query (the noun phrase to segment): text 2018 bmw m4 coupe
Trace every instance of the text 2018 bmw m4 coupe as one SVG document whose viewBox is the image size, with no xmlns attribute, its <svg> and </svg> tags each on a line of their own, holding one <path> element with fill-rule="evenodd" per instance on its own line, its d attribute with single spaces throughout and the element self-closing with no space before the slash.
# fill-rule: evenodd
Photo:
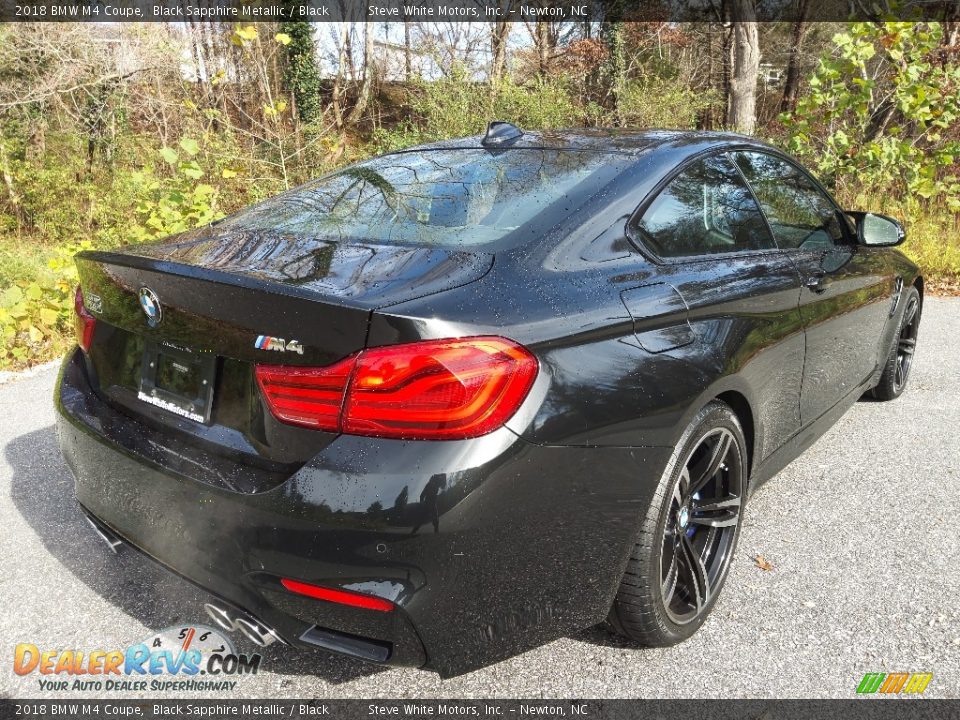
<svg viewBox="0 0 960 720">
<path fill-rule="evenodd" d="M 749 494 L 805 449 L 865 393 L 886 401 L 902 393 L 911 368 L 924 293 L 918 269 L 893 247 L 905 238 L 900 224 L 884 216 L 844 211 L 806 170 L 777 149 L 742 136 L 710 133 L 585 131 L 525 133 L 507 123 L 492 123 L 485 135 L 404 150 L 353 165 L 201 228 L 154 244 L 78 255 L 77 346 L 64 361 L 56 394 L 60 443 L 84 514 L 112 546 L 131 545 L 211 593 L 210 616 L 257 642 L 321 648 L 376 662 L 433 668 L 443 676 L 460 674 L 602 621 L 642 645 L 667 646 L 694 634 L 714 607 L 730 566 Z"/>
</svg>

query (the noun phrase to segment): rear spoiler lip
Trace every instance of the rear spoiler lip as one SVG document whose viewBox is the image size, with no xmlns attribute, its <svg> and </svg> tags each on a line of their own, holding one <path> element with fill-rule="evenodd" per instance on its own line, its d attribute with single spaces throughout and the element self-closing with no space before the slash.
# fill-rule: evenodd
<svg viewBox="0 0 960 720">
<path fill-rule="evenodd" d="M 293 297 L 320 302 L 331 301 L 352 309 L 369 311 L 377 308 L 376 304 L 360 303 L 341 296 L 327 295 L 315 290 L 288 285 L 277 281 L 264 280 L 249 276 L 166 260 L 159 260 L 131 254 L 102 251 L 83 251 L 74 256 L 79 260 L 116 265 L 132 268 L 185 277 L 202 281 L 243 288 L 288 297 Z"/>
<path fill-rule="evenodd" d="M 75 260 L 109 264 L 186 277 L 197 280 L 253 290 L 286 297 L 298 298 L 317 302 L 334 303 L 349 309 L 371 312 L 422 297 L 399 299 L 372 296 L 364 300 L 271 280 L 168 260 L 160 260 L 130 253 L 87 250 L 75 254 Z M 477 281 L 489 273 L 493 266 L 495 257 L 492 253 L 472 252 L 470 254 L 486 261 L 486 266 L 481 274 L 462 283 L 424 294 L 430 295 L 449 290 Z"/>
</svg>

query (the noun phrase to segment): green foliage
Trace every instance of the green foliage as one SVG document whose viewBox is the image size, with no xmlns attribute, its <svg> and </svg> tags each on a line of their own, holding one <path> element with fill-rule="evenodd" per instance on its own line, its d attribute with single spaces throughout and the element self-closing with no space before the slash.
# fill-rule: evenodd
<svg viewBox="0 0 960 720">
<path fill-rule="evenodd" d="M 168 147 L 161 148 L 158 155 L 170 166 L 171 174 L 158 177 L 149 168 L 132 174 L 133 180 L 142 188 L 139 202 L 136 207 L 137 220 L 128 227 L 131 240 L 146 241 L 160 238 L 206 224 L 222 216 L 217 207 L 218 190 L 213 185 L 198 181 L 206 174 L 194 157 L 200 152 L 199 142 L 191 138 L 184 138 L 178 143 L 183 155 Z"/>
<path fill-rule="evenodd" d="M 575 100 L 569 90 L 559 80 L 541 79 L 527 86 L 506 78 L 493 86 L 469 81 L 463 68 L 456 68 L 449 76 L 434 82 L 417 84 L 411 102 L 414 118 L 389 129 L 379 129 L 373 136 L 374 147 L 379 150 L 387 150 L 423 142 L 482 133 L 491 118 L 507 118 L 524 129 L 553 129 L 584 124 L 586 112 Z"/>
<path fill-rule="evenodd" d="M 164 147 L 157 151 L 160 169 L 148 165 L 141 169 L 117 172 L 104 184 L 108 192 L 103 198 L 93 193 L 85 197 L 82 183 L 79 198 L 64 194 L 61 205 L 42 206 L 40 195 L 52 178 L 61 179 L 64 169 L 56 164 L 42 168 L 34 179 L 38 184 L 24 183 L 26 206 L 43 228 L 61 218 L 66 228 L 50 235 L 58 242 L 39 253 L 18 253 L 16 244 L 4 242 L 0 247 L 0 259 L 11 261 L 0 273 L 0 331 L 5 349 L 0 358 L 0 368 L 20 365 L 60 353 L 73 334 L 73 293 L 78 281 L 73 257 L 78 251 L 130 242 L 152 240 L 208 223 L 220 216 L 217 187 L 202 181 L 206 173 L 197 159 L 202 150 L 200 143 L 192 138 L 182 138 L 176 148 Z M 95 240 L 83 238 L 83 208 L 98 218 L 110 218 L 110 228 L 98 228 L 93 234 Z M 47 256 L 47 262 L 41 262 L 39 256 Z M 57 190 L 50 187 L 50 194 L 57 194 Z"/>
<path fill-rule="evenodd" d="M 924 270 L 928 286 L 952 286 L 957 289 L 957 280 L 960 276 L 960 222 L 956 214 L 941 212 L 915 212 L 906 220 L 908 238 L 903 247 L 904 252 Z"/>
<path fill-rule="evenodd" d="M 72 332 L 73 310 L 73 294 L 77 279 L 73 258 L 76 253 L 93 247 L 89 240 L 78 244 L 59 247 L 54 252 L 47 269 L 40 277 L 31 281 L 21 280 L 7 286 L 0 293 L 0 336 L 3 340 L 4 352 L 0 359 L 0 367 L 24 362 L 32 356 L 44 356 L 50 349 L 59 350 L 65 336 Z"/>
<path fill-rule="evenodd" d="M 620 92 L 617 112 L 624 126 L 640 128 L 681 128 L 696 127 L 698 117 L 712 105 L 719 101 L 715 92 L 698 92 L 670 80 L 655 78 L 642 82 L 628 82 Z"/>
<path fill-rule="evenodd" d="M 487 120 L 491 118 L 508 118 L 523 128 L 538 129 L 552 129 L 575 126 L 583 124 L 583 112 L 566 87 L 556 80 L 542 80 L 531 86 L 523 86 L 510 81 L 503 81 L 495 89 L 491 114 L 480 118 L 481 130 L 485 130 Z"/>
<path fill-rule="evenodd" d="M 322 104 L 320 92 L 320 78 L 316 62 L 316 48 L 313 36 L 314 26 L 309 22 L 283 22 L 281 26 L 285 34 L 289 39 L 285 47 L 284 85 L 295 99 L 297 112 L 301 121 L 307 124 L 317 121 L 322 116 Z"/>
<path fill-rule="evenodd" d="M 381 101 L 358 123 L 331 133 L 322 122 L 324 100 L 310 23 L 285 22 L 268 34 L 263 25 L 228 25 L 229 49 L 257 81 L 234 82 L 221 69 L 200 92 L 177 71 L 156 79 L 164 102 L 143 103 L 143 113 L 128 100 L 149 86 L 96 87 L 88 104 L 77 105 L 80 121 L 68 113 L 53 114 L 42 103 L 0 112 L 0 332 L 5 340 L 0 367 L 20 367 L 59 355 L 73 336 L 72 295 L 76 280 L 72 254 L 83 247 L 106 248 L 160 238 L 206 224 L 222 215 L 365 156 L 431 141 L 482 133 L 490 119 L 507 119 L 529 130 L 584 126 L 693 128 L 721 99 L 686 66 L 688 32 L 666 27 L 654 33 L 611 20 L 597 37 L 561 48 L 533 72 L 518 71 L 523 54 L 498 83 L 479 82 L 476 68 L 453 67 L 441 80 L 380 84 Z M 884 211 L 905 220 L 909 239 L 903 250 L 922 265 L 930 284 L 960 278 L 960 186 L 956 174 L 960 148 L 960 69 L 952 55 L 942 51 L 942 28 L 934 23 L 850 24 L 818 66 L 795 114 L 781 118 L 791 149 L 819 171 L 846 207 Z M 292 96 L 301 123 L 294 122 Z"/>
<path fill-rule="evenodd" d="M 699 114 L 717 100 L 714 94 L 693 91 L 672 79 L 653 78 L 643 82 L 625 81 L 620 90 L 616 109 L 606 109 L 593 102 L 581 103 L 572 88 L 558 79 L 544 78 L 525 85 L 507 78 L 493 86 L 468 81 L 463 70 L 457 70 L 444 79 L 429 83 L 420 83 L 411 104 L 415 117 L 388 128 L 379 128 L 372 135 L 373 150 L 384 152 L 419 143 L 482 133 L 491 118 L 508 119 L 523 128 L 534 130 L 585 126 L 669 127 L 694 127 Z"/>
<path fill-rule="evenodd" d="M 19 281 L 32 282 L 38 278 L 46 268 L 51 248 L 39 244 L 35 242 L 20 242 L 10 233 L 0 233 L 0 290 Z"/>
<path fill-rule="evenodd" d="M 844 183 L 860 184 L 896 194 L 906 194 L 926 199 L 939 198 L 953 211 L 960 211 L 960 184 L 953 169 L 960 152 L 960 144 L 953 129 L 960 117 L 960 66 L 940 61 L 942 29 L 938 23 L 889 22 L 885 23 L 852 23 L 849 30 L 834 37 L 835 51 L 823 57 L 809 84 L 809 92 L 800 102 L 795 113 L 781 118 L 790 135 L 790 149 L 814 164 L 821 173 L 831 176 L 842 193 Z"/>
<path fill-rule="evenodd" d="M 373 131 L 370 141 L 370 149 L 372 154 L 383 154 L 418 144 L 428 140 L 423 130 L 408 120 L 390 127 L 380 126 Z"/>
<path fill-rule="evenodd" d="M 126 232 L 131 210 L 142 190 L 141 181 L 133 169 L 141 162 L 138 156 L 142 152 L 143 138 L 131 135 L 115 149 L 114 167 L 97 166 L 89 173 L 85 166 L 85 142 L 83 137 L 66 133 L 47 133 L 43 148 L 32 147 L 22 134 L 23 130 L 12 124 L 5 128 L 11 136 L 6 142 L 11 155 L 7 169 L 20 196 L 20 221 L 12 214 L 9 207 L 0 206 L 0 225 L 10 237 L 26 234 L 48 252 L 52 246 L 90 240 L 98 247 L 115 247 L 131 240 Z M 6 274 L 0 272 L 0 282 Z"/>
<path fill-rule="evenodd" d="M 904 221 L 909 236 L 903 251 L 922 267 L 930 285 L 953 284 L 960 275 L 960 181 L 957 176 L 960 142 L 957 131 L 960 120 L 960 65 L 944 61 L 941 24 L 889 22 L 885 23 L 852 23 L 847 31 L 834 36 L 835 49 L 822 58 L 795 113 L 780 118 L 789 134 L 789 148 L 817 169 L 845 207 L 885 212 Z"/>
<path fill-rule="evenodd" d="M 617 112 L 627 85 L 627 66 L 624 23 L 620 21 L 604 23 L 602 35 L 608 51 L 602 74 L 608 97 L 608 103 Z"/>
</svg>

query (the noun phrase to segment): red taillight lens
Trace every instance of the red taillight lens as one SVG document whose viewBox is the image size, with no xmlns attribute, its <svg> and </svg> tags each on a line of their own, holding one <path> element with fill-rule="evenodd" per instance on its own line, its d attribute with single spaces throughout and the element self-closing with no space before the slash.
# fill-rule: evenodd
<svg viewBox="0 0 960 720">
<path fill-rule="evenodd" d="M 256 376 L 274 415 L 283 422 L 358 435 L 422 440 L 471 438 L 484 435 L 502 426 L 516 411 L 528 393 L 538 372 L 538 361 L 522 346 L 500 337 L 477 337 L 471 338 L 430 341 L 369 349 L 326 368 L 300 368 L 288 366 L 257 366 Z"/>
<path fill-rule="evenodd" d="M 281 583 L 283 587 L 292 592 L 313 598 L 350 606 L 390 613 L 395 605 L 391 602 L 377 597 L 353 592 L 322 587 L 285 578 L 281 578 Z"/>
<path fill-rule="evenodd" d="M 362 353 L 347 395 L 342 428 L 344 433 L 416 439 L 454 439 L 480 436 L 499 428 L 512 416 L 528 393 L 538 368 L 536 359 L 521 346 L 496 336 L 453 340 L 433 341 L 366 350 Z"/>
<path fill-rule="evenodd" d="M 275 417 L 284 422 L 329 431 L 339 431 L 341 410 L 347 385 L 357 357 L 352 356 L 331 366 L 316 368 L 275 365 L 257 365 L 256 370 L 257 381 Z"/>
<path fill-rule="evenodd" d="M 76 316 L 74 322 L 77 342 L 84 351 L 89 351 L 92 341 L 96 323 L 96 319 L 86 308 L 84 304 L 84 299 L 81 287 L 78 284 L 75 294 L 75 302 L 74 307 Z"/>
</svg>

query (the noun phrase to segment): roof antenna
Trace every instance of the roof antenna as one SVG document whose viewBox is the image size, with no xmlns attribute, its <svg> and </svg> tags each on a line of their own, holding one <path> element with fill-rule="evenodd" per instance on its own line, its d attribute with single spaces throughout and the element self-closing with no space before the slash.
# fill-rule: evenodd
<svg viewBox="0 0 960 720">
<path fill-rule="evenodd" d="M 520 129 L 511 123 L 504 121 L 493 121 L 489 123 L 485 136 L 481 142 L 483 146 L 498 146 L 521 137 L 523 133 Z"/>
</svg>

